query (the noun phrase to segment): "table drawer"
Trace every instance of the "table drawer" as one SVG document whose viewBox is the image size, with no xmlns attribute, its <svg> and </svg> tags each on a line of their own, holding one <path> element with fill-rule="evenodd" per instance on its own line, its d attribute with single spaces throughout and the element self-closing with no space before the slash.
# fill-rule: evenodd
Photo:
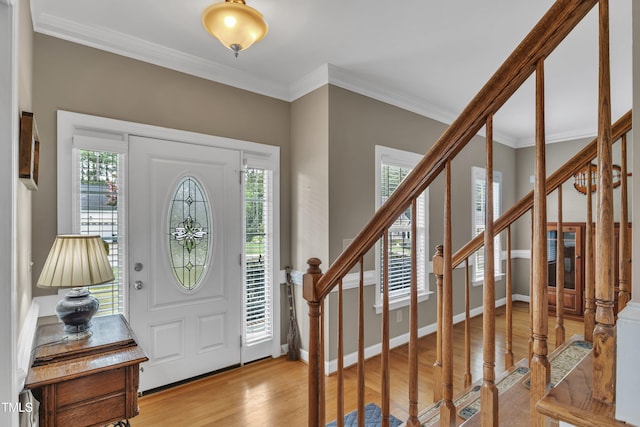
<svg viewBox="0 0 640 427">
<path fill-rule="evenodd" d="M 119 368 L 112 370 L 99 373 L 67 381 L 62 382 L 56 385 L 56 407 L 61 408 L 71 404 L 76 404 L 83 401 L 92 400 L 96 398 L 124 391 L 126 387 L 125 380 L 125 368 Z"/>
<path fill-rule="evenodd" d="M 112 421 L 118 421 L 126 418 L 125 413 L 125 402 L 126 398 L 124 393 L 106 397 L 89 402 L 89 401 L 76 405 L 66 407 L 58 410 L 55 417 L 56 421 L 55 425 L 68 427 L 75 426 L 89 426 L 98 425 L 103 426 Z"/>
</svg>

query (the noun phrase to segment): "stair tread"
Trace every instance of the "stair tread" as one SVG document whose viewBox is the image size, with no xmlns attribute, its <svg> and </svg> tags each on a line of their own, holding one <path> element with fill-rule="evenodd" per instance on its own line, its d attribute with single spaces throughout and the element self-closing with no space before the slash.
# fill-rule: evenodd
<svg viewBox="0 0 640 427">
<path fill-rule="evenodd" d="M 529 425 L 529 390 L 526 385 L 529 378 L 528 363 L 527 359 L 522 359 L 511 368 L 499 375 L 496 379 L 500 394 L 499 405 L 499 420 L 510 426 Z M 456 397 L 453 402 L 458 411 L 457 424 L 467 426 L 480 425 L 479 396 L 479 388 L 482 383 L 482 378 Z M 548 357 L 554 368 L 558 364 L 570 364 L 571 368 L 580 360 L 584 360 L 584 355 L 591 350 L 587 349 L 574 355 L 564 352 L 570 345 L 582 347 L 583 335 L 574 335 L 562 345 L 555 349 Z M 439 402 L 432 405 L 420 413 L 419 418 L 423 426 L 436 425 L 439 418 Z M 560 383 L 570 367 L 561 370 L 552 368 L 552 383 Z M 468 418 L 460 416 L 466 408 L 471 408 L 466 415 L 471 414 Z M 518 384 L 522 385 L 519 387 L 513 387 Z M 519 369 L 519 373 L 512 375 Z M 524 367 L 526 372 L 521 371 Z M 508 378 L 507 383 L 503 381 Z"/>
<path fill-rule="evenodd" d="M 593 352 L 591 352 L 561 381 L 536 405 L 539 412 L 552 418 L 580 426 L 596 427 L 603 426 L 628 426 L 623 422 L 615 419 L 615 405 L 601 402 L 592 398 Z"/>
<path fill-rule="evenodd" d="M 525 386 L 529 379 L 530 375 L 528 373 L 521 381 L 522 387 L 511 387 L 508 393 L 504 393 L 500 395 L 498 413 L 499 424 L 511 427 L 526 426 L 530 426 L 530 396 L 528 387 Z M 559 372 L 554 372 L 554 366 L 558 363 L 564 363 L 571 362 L 574 364 L 564 368 L 570 370 L 574 368 L 576 363 L 580 360 L 584 360 L 585 356 L 590 350 L 578 354 L 577 356 L 566 358 L 567 353 L 565 351 L 571 346 L 580 345 L 584 342 L 582 335 L 574 335 L 568 340 L 549 354 L 548 358 L 552 366 L 552 382 L 561 382 L 562 378 L 567 374 L 566 370 Z M 466 427 L 481 426 L 481 421 L 480 412 L 475 415 L 462 424 Z"/>
</svg>

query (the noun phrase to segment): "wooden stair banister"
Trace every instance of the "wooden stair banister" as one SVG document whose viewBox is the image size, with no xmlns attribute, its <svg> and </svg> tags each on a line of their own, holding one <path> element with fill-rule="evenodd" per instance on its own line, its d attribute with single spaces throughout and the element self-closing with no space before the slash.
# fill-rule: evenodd
<svg viewBox="0 0 640 427">
<path fill-rule="evenodd" d="M 410 303 L 410 320 L 409 361 L 409 418 L 406 423 L 407 427 L 419 427 L 420 423 L 418 417 L 419 390 L 418 375 L 418 352 L 419 348 L 418 343 L 418 290 L 417 251 L 411 251 L 411 280 Z M 411 242 L 412 248 L 417 247 L 417 222 L 412 220 L 411 229 Z M 411 217 L 416 219 L 418 214 L 417 201 L 414 200 L 411 207 Z"/>
<path fill-rule="evenodd" d="M 547 178 L 547 184 L 546 191 L 548 196 L 561 185 L 597 156 L 597 137 L 575 155 L 555 172 Z M 531 191 L 518 201 L 495 221 L 494 226 L 494 235 L 503 231 L 511 224 L 533 208 L 533 191 Z M 484 240 L 484 234 L 482 231 L 462 247 L 453 255 L 453 266 L 456 267 L 482 247 Z M 631 130 L 632 124 L 632 113 L 630 110 L 612 125 L 612 139 L 614 143 Z"/>
<path fill-rule="evenodd" d="M 447 161 L 445 167 L 444 227 L 443 268 L 442 327 L 442 356 L 443 360 L 442 373 L 442 386 L 440 412 L 441 425 L 448 426 L 455 426 L 456 422 L 456 409 L 453 403 L 453 277 L 452 279 L 453 269 L 451 264 L 452 254 L 452 230 L 451 215 L 452 203 L 451 199 L 452 195 L 451 190 L 451 161 Z"/>
<path fill-rule="evenodd" d="M 530 403 L 531 426 L 543 427 L 547 424 L 545 417 L 536 412 L 535 405 L 545 394 L 549 380 L 550 366 L 547 356 L 548 352 L 547 345 L 548 321 L 547 275 L 546 229 L 547 218 L 546 205 L 547 192 L 546 187 L 546 153 L 544 102 L 544 62 L 541 58 L 536 71 L 536 134 L 534 180 L 534 199 L 532 263 L 533 279 L 532 293 L 530 297 L 533 316 L 532 322 L 533 348 L 533 353 L 530 363 L 531 374 Z"/>
<path fill-rule="evenodd" d="M 558 206 L 557 219 L 557 233 L 556 266 L 556 308 L 555 344 L 558 348 L 565 340 L 564 315 L 564 290 L 565 272 L 563 258 L 564 260 L 564 242 L 563 219 L 562 213 L 563 209 L 562 198 L 562 184 L 557 189 L 557 202 Z"/>
<path fill-rule="evenodd" d="M 618 313 L 625 308 L 630 299 L 630 260 L 631 262 L 629 235 L 628 230 L 629 226 L 628 211 L 628 192 L 627 145 L 627 139 L 626 134 L 621 137 L 621 198 L 620 202 L 621 206 L 620 211 L 619 258 L 619 285 L 618 304 L 617 311 Z"/>
<path fill-rule="evenodd" d="M 444 268 L 443 253 L 444 248 L 441 244 L 436 247 L 436 252 L 432 259 L 433 273 L 436 278 L 436 359 L 433 366 L 433 378 L 434 384 L 442 384 L 442 317 L 443 279 Z M 433 388 L 433 401 L 436 402 L 441 400 L 442 394 L 442 389 L 437 386 Z"/>
<path fill-rule="evenodd" d="M 511 249 L 511 226 L 507 226 L 507 251 L 506 274 L 506 303 L 505 326 L 505 370 L 511 369 L 514 365 L 514 356 L 512 348 L 513 340 L 513 310 L 512 306 L 513 298 L 512 299 L 513 291 Z"/>
<path fill-rule="evenodd" d="M 585 244 L 585 300 L 584 323 L 584 336 L 586 341 L 593 343 L 593 330 L 595 326 L 595 286 L 594 279 L 595 275 L 594 254 L 592 193 L 592 164 L 590 159 L 586 165 L 589 179 L 587 181 L 587 198 Z"/>
<path fill-rule="evenodd" d="M 495 381 L 495 323 L 494 236 L 508 229 L 508 289 L 511 285 L 510 271 L 511 225 L 527 211 L 532 210 L 532 283 L 530 292 L 532 309 L 531 388 L 530 406 L 533 425 L 543 426 L 546 418 L 536 412 L 535 405 L 546 391 L 550 376 L 550 368 L 547 356 L 548 310 L 546 266 L 546 196 L 558 189 L 561 209 L 561 185 L 597 155 L 603 172 L 599 172 L 599 213 L 598 240 L 611 250 L 611 229 L 600 221 L 600 212 L 613 209 L 610 203 L 611 144 L 631 128 L 631 112 L 627 113 L 612 128 L 608 92 L 608 56 L 602 53 L 608 41 L 608 0 L 557 0 L 498 70 L 389 197 L 385 203 L 323 274 L 318 259 L 309 259 L 309 268 L 303 279 L 303 294 L 309 305 L 309 426 L 325 426 L 324 333 L 324 300 L 334 288 L 339 287 L 338 356 L 343 359 L 342 280 L 359 262 L 360 268 L 358 338 L 358 424 L 363 425 L 365 396 L 364 365 L 364 256 L 381 238 L 383 242 L 381 357 L 380 385 L 382 425 L 389 426 L 391 394 L 389 312 L 389 276 L 390 228 L 399 216 L 411 206 L 413 219 L 416 215 L 416 200 L 441 173 L 445 176 L 444 238 L 440 253 L 433 259 L 433 271 L 438 279 L 438 355 L 435 368 L 434 398 L 440 401 L 441 425 L 455 425 L 456 415 L 453 400 L 453 349 L 452 345 L 453 297 L 452 270 L 462 262 L 466 262 L 466 312 L 468 318 L 468 258 L 483 246 L 485 251 L 483 301 L 483 382 L 480 391 L 482 425 L 498 425 L 498 393 Z M 600 5 L 601 36 L 606 39 L 601 45 L 599 121 L 597 140 L 583 149 L 559 170 L 547 178 L 545 166 L 544 60 L 598 2 Z M 535 71 L 536 79 L 536 161 L 534 190 L 514 205 L 497 220 L 493 218 L 493 116 Z M 451 165 L 453 160 L 485 125 L 487 143 L 485 230 L 453 254 L 451 230 Z M 418 425 L 417 338 L 417 294 L 416 251 L 412 248 L 409 363 L 410 367 L 408 425 Z M 613 339 L 611 335 L 613 298 L 608 287 L 600 285 L 596 291 L 597 299 L 595 343 L 610 359 Z M 613 378 L 608 360 L 594 358 L 594 388 L 601 372 L 605 378 Z M 344 409 L 344 378 L 341 371 L 337 376 L 338 419 Z M 415 249 L 416 223 L 412 220 L 411 243 Z M 598 282 L 606 281 L 603 271 L 598 271 Z M 557 295 L 562 299 L 562 285 Z M 509 363 L 509 346 L 505 358 Z M 604 392 L 601 399 L 610 399 Z"/>
<path fill-rule="evenodd" d="M 598 211 L 596 233 L 596 256 L 597 262 L 595 268 L 596 287 L 595 294 L 596 300 L 595 327 L 593 335 L 594 354 L 593 365 L 593 397 L 607 403 L 613 403 L 615 399 L 615 319 L 613 310 L 614 300 L 614 237 L 612 163 L 612 148 L 610 78 L 609 47 L 609 0 L 599 0 L 599 81 L 598 136 L 598 191 L 597 195 Z"/>
<path fill-rule="evenodd" d="M 486 155 L 485 206 L 484 259 L 483 310 L 484 314 L 483 319 L 483 382 L 481 387 L 482 425 L 498 426 L 498 391 L 495 381 L 496 377 L 495 372 L 495 262 L 493 221 L 494 223 L 493 194 L 493 115 L 489 115 L 486 122 Z"/>
<path fill-rule="evenodd" d="M 465 364 L 464 387 L 466 388 L 470 386 L 472 382 L 471 365 L 471 344 L 470 339 L 471 335 L 470 324 L 470 280 L 469 261 L 467 257 L 465 260 L 465 323 L 464 327 L 465 341 Z"/>
<path fill-rule="evenodd" d="M 478 132 L 485 124 L 487 115 L 497 112 L 500 108 L 532 74 L 535 69 L 538 59 L 548 56 L 596 4 L 598 0 L 558 0 L 541 19 L 473 99 L 458 117 L 447 129 L 388 199 L 346 249 L 340 254 L 315 285 L 314 297 L 322 299 L 336 286 L 339 279 L 345 276 L 358 261 L 378 240 L 401 213 L 408 208 L 412 200 L 418 197 L 443 170 L 447 160 L 452 160 Z"/>
</svg>

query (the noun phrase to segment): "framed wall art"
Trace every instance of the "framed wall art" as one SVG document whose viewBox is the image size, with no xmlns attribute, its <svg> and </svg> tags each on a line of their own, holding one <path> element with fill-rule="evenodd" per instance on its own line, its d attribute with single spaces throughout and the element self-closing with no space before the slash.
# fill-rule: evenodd
<svg viewBox="0 0 640 427">
<path fill-rule="evenodd" d="M 38 182 L 39 152 L 39 146 L 40 142 L 36 124 L 33 113 L 23 111 L 21 115 L 20 126 L 19 155 L 19 177 L 23 184 L 30 190 L 37 190 Z"/>
</svg>

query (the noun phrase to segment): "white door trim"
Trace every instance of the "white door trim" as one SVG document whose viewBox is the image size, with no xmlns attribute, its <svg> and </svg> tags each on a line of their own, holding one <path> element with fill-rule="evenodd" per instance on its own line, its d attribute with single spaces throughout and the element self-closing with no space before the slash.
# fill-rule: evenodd
<svg viewBox="0 0 640 427">
<path fill-rule="evenodd" d="M 0 178 L 5 185 L 0 186 L 0 199 L 10 202 L 0 205 L 0 221 L 3 225 L 0 229 L 0 281 L 5 284 L 0 292 L 0 342 L 9 343 L 0 349 L 0 359 L 7 362 L 0 364 L 0 378 L 9 379 L 0 383 L 0 402 L 17 403 L 20 385 L 18 383 L 17 346 L 18 334 L 17 291 L 15 255 L 17 247 L 15 234 L 16 224 L 17 153 L 19 121 L 18 86 L 18 42 L 19 4 L 9 0 L 3 0 L 0 4 L 0 93 L 9 94 L 0 101 Z M 0 415 L 0 425 L 17 425 L 19 413 L 2 411 Z"/>
<path fill-rule="evenodd" d="M 130 135 L 152 138 L 179 141 L 185 143 L 237 150 L 245 157 L 260 158 L 274 167 L 274 217 L 279 218 L 280 199 L 279 194 L 279 169 L 280 147 L 180 130 L 89 115 L 57 110 L 57 140 L 58 146 L 57 163 L 58 171 L 67 171 L 72 169 L 71 160 L 67 153 L 71 152 L 74 135 L 96 136 L 113 140 L 115 144 L 119 143 L 126 144 Z M 273 287 L 274 308 L 273 328 L 274 335 L 272 357 L 281 356 L 280 313 L 280 247 L 280 231 L 279 220 L 274 222 L 274 249 Z M 68 233 L 72 231 L 71 215 L 68 210 L 71 205 L 71 174 L 59 174 L 57 183 L 58 205 L 58 233 Z"/>
</svg>

